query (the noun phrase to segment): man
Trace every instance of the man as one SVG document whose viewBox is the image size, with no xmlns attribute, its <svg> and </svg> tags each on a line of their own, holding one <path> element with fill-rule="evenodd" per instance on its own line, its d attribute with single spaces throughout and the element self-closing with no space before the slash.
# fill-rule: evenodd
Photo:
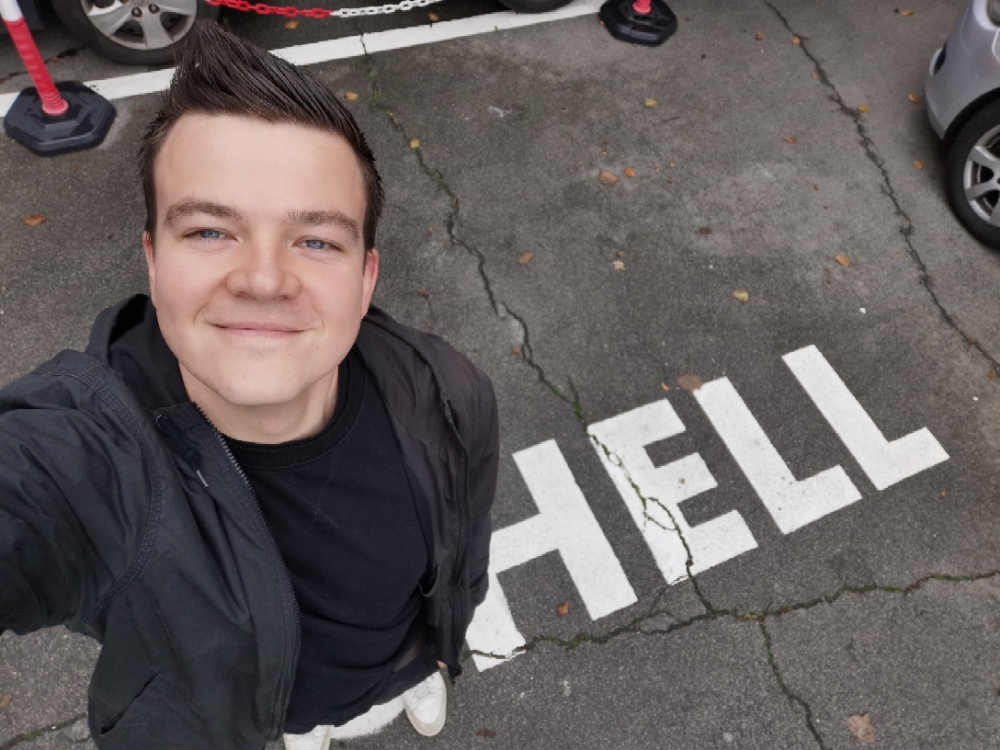
<svg viewBox="0 0 1000 750">
<path fill-rule="evenodd" d="M 383 194 L 371 154 L 355 121 L 328 89 L 295 67 L 240 41 L 217 26 L 197 31 L 141 147 L 140 164 L 148 213 L 144 240 L 151 295 L 131 298 L 98 316 L 86 352 L 64 352 L 0 392 L 0 629 L 23 633 L 61 624 L 103 642 L 89 692 L 89 727 L 100 749 L 257 750 L 284 731 L 288 748 L 327 748 L 331 729 L 402 693 L 414 727 L 431 736 L 443 726 L 445 689 L 438 668 L 460 674 L 459 652 L 474 608 L 485 596 L 492 501 L 497 481 L 498 429 L 495 399 L 487 377 L 441 340 L 399 325 L 370 304 L 379 271 L 374 239 Z"/>
</svg>

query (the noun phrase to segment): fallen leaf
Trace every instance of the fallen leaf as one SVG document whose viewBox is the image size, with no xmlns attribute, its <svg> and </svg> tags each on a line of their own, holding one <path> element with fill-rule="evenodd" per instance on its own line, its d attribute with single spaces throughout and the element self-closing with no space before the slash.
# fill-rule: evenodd
<svg viewBox="0 0 1000 750">
<path fill-rule="evenodd" d="M 818 74 L 815 70 L 811 73 L 811 77 L 815 79 L 819 78 L 818 77 Z"/>
<path fill-rule="evenodd" d="M 23 222 L 29 226 L 37 226 L 41 224 L 46 221 L 46 217 L 42 215 L 28 215 L 23 217 Z"/>
<path fill-rule="evenodd" d="M 418 289 L 417 292 L 420 297 L 424 298 L 428 298 L 429 294 L 425 291 L 422 289 Z"/>
<path fill-rule="evenodd" d="M 692 393 L 702 387 L 703 383 L 702 379 L 696 375 L 689 374 L 678 377 L 677 384 L 682 390 L 688 393 Z"/>
<path fill-rule="evenodd" d="M 791 136 L 785 136 L 784 139 L 785 142 L 791 145 L 793 145 L 797 143 L 797 139 L 795 137 Z"/>
<path fill-rule="evenodd" d="M 0 695 L 0 709 L 4 709 L 11 703 L 13 699 L 13 697 L 10 693 L 6 694 Z"/>
<path fill-rule="evenodd" d="M 476 732 L 476 736 L 480 736 L 486 738 L 491 738 L 495 737 L 495 732 L 487 728 L 482 728 Z"/>
<path fill-rule="evenodd" d="M 409 147 L 412 149 L 417 149 L 420 145 L 420 141 L 417 139 L 412 139 L 409 143 Z"/>
<path fill-rule="evenodd" d="M 853 715 L 847 719 L 847 724 L 858 740 L 867 743 L 873 743 L 875 740 L 875 732 L 871 722 L 870 713 L 866 713 L 861 715 Z"/>
<path fill-rule="evenodd" d="M 350 91 L 345 93 L 345 98 L 349 101 L 353 101 L 357 99 L 359 95 L 355 92 L 350 92 Z"/>
<path fill-rule="evenodd" d="M 919 95 L 912 93 L 908 93 L 908 99 L 915 104 L 919 104 L 923 101 Z"/>
<path fill-rule="evenodd" d="M 992 370 L 991 370 L 987 373 L 987 377 L 990 379 L 996 379 L 997 375 L 996 371 Z"/>
<path fill-rule="evenodd" d="M 914 11 L 910 10 L 900 10 L 902 11 L 897 10 L 898 14 L 902 17 L 908 17 L 913 15 Z"/>
<path fill-rule="evenodd" d="M 947 495 L 946 491 L 941 491 L 940 496 L 941 497 L 943 498 Z"/>
<path fill-rule="evenodd" d="M 967 339 L 969 344 L 973 345 L 977 345 L 979 343 L 977 337 L 973 336 L 968 336 Z"/>
<path fill-rule="evenodd" d="M 568 600 L 560 604 L 557 608 L 557 613 L 560 617 L 568 614 L 570 607 L 570 603 Z"/>
<path fill-rule="evenodd" d="M 598 173 L 598 179 L 602 184 L 611 186 L 617 184 L 620 178 L 612 172 L 602 169 Z"/>
<path fill-rule="evenodd" d="M 919 160 L 914 160 L 913 162 L 913 166 L 918 169 L 922 169 L 924 168 L 924 164 Z"/>
<path fill-rule="evenodd" d="M 623 258 L 624 256 L 624 255 L 623 251 L 617 251 L 616 256 L 619 258 Z"/>
<path fill-rule="evenodd" d="M 519 257 L 517 262 L 522 265 L 529 263 L 534 257 L 534 252 L 525 252 Z"/>
<path fill-rule="evenodd" d="M 300 21 L 293 19 L 288 19 L 284 25 L 286 29 L 294 29 L 298 27 Z"/>
<path fill-rule="evenodd" d="M 835 256 L 835 260 L 841 265 L 845 267 L 850 266 L 851 262 L 848 256 L 840 254 Z"/>
<path fill-rule="evenodd" d="M 520 346 L 514 346 L 513 348 L 512 346 L 512 351 L 515 355 L 520 356 L 521 356 L 522 352 L 522 350 Z"/>
<path fill-rule="evenodd" d="M 620 260 L 613 261 L 613 266 L 615 270 L 624 270 L 625 266 L 624 262 Z"/>
<path fill-rule="evenodd" d="M 759 40 L 763 40 L 764 36 L 765 35 L 761 32 L 757 32 L 755 35 L 755 39 L 759 41 Z"/>
<path fill-rule="evenodd" d="M 857 110 L 863 113 L 867 113 L 870 109 L 869 105 L 863 104 L 858 106 Z"/>
<path fill-rule="evenodd" d="M 793 36 L 791 42 L 795 45 L 799 45 L 801 44 L 801 40 L 798 36 Z"/>
<path fill-rule="evenodd" d="M 656 99 L 652 98 L 646 98 L 645 101 L 645 106 L 651 108 L 656 106 L 658 102 Z"/>
<path fill-rule="evenodd" d="M 707 58 L 707 54 L 705 53 L 703 53 L 700 55 L 701 59 L 705 59 Z"/>
<path fill-rule="evenodd" d="M 426 15 L 428 15 L 428 19 L 432 22 L 436 22 L 439 20 L 439 16 L 436 13 L 430 12 Z"/>
<path fill-rule="evenodd" d="M 743 289 L 737 289 L 732 292 L 731 296 L 738 301 L 742 303 L 746 303 L 749 299 L 749 295 L 747 291 Z"/>
<path fill-rule="evenodd" d="M 626 167 L 624 171 L 624 176 L 631 178 L 635 177 L 636 173 L 634 167 Z"/>
<path fill-rule="evenodd" d="M 660 384 L 661 389 L 665 392 L 669 392 L 670 388 L 665 383 L 661 381 Z"/>
<path fill-rule="evenodd" d="M 710 226 L 703 226 L 699 228 L 699 234 L 706 235 L 711 234 L 712 230 Z"/>
<path fill-rule="evenodd" d="M 602 156 L 607 156 L 607 151 L 605 150 L 604 149 L 601 153 Z"/>
</svg>

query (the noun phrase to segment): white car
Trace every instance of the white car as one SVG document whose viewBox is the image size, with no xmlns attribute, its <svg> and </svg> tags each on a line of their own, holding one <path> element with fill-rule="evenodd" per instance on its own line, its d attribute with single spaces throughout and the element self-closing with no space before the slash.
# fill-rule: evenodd
<svg viewBox="0 0 1000 750">
<path fill-rule="evenodd" d="M 925 84 L 926 102 L 931 125 L 948 146 L 946 192 L 953 211 L 972 235 L 990 247 L 1000 248 L 1000 0 L 971 0 L 962 16 L 955 25 L 947 41 L 932 57 Z"/>
</svg>

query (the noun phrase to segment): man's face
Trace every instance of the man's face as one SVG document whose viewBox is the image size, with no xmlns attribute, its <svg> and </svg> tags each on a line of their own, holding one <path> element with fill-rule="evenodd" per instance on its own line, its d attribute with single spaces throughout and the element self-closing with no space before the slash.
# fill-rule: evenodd
<svg viewBox="0 0 1000 750">
<path fill-rule="evenodd" d="M 377 251 L 367 253 L 361 236 L 367 200 L 360 168 L 350 145 L 338 136 L 307 127 L 232 116 L 190 114 L 182 117 L 167 136 L 155 161 L 156 238 L 144 237 L 151 293 L 165 340 L 179 361 L 189 391 L 207 388 L 227 403 L 238 406 L 277 406 L 301 399 L 314 389 L 326 387 L 354 342 L 374 290 L 378 267 Z"/>
</svg>

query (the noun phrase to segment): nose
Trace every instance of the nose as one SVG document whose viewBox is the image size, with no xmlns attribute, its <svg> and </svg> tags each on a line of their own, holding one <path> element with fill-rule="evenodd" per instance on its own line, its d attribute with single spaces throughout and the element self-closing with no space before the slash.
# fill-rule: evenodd
<svg viewBox="0 0 1000 750">
<path fill-rule="evenodd" d="M 293 267 L 294 258 L 291 253 L 276 242 L 259 241 L 246 243 L 236 255 L 236 262 L 227 277 L 227 289 L 236 296 L 267 300 L 295 297 L 300 288 L 300 283 Z"/>
</svg>

